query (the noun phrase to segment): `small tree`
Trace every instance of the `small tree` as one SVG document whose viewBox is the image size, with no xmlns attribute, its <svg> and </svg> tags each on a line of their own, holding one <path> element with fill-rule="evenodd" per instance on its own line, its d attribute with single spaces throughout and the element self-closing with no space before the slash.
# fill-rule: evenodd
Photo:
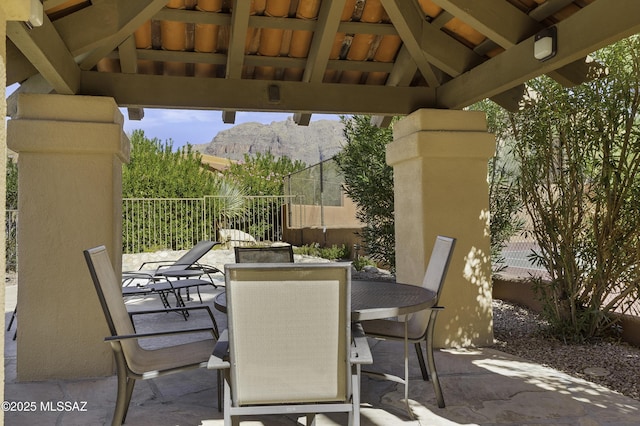
<svg viewBox="0 0 640 426">
<path fill-rule="evenodd" d="M 548 78 L 540 78 L 530 82 L 531 97 L 529 107 L 513 117 L 513 132 L 518 142 L 516 152 L 521 165 L 521 193 L 528 213 L 533 220 L 534 230 L 540 249 L 532 258 L 550 273 L 550 282 L 538 281 L 537 289 L 545 305 L 545 312 L 558 333 L 566 338 L 583 339 L 609 334 L 619 319 L 613 312 L 625 313 L 640 297 L 640 183 L 640 125 L 638 118 L 640 103 L 640 37 L 634 36 L 599 52 L 595 56 L 608 66 L 608 74 L 582 85 L 567 90 Z"/>
<path fill-rule="evenodd" d="M 354 116 L 350 118 L 341 117 L 344 124 L 344 133 L 347 143 L 335 159 L 345 178 L 345 192 L 358 206 L 357 218 L 365 224 L 361 235 L 366 246 L 366 252 L 371 258 L 389 265 L 391 269 L 395 270 L 394 190 L 393 183 L 393 168 L 385 163 L 386 145 L 393 140 L 392 128 L 379 128 L 371 124 L 371 116 Z"/>
<path fill-rule="evenodd" d="M 256 199 L 252 209 L 254 216 L 245 218 L 247 222 L 242 226 L 250 232 L 253 236 L 264 239 L 273 234 L 274 227 L 278 227 L 282 220 L 281 203 L 270 196 L 281 196 L 284 192 L 284 177 L 290 174 L 304 169 L 306 165 L 298 160 L 293 160 L 285 156 L 277 158 L 270 152 L 265 153 L 256 153 L 253 157 L 245 153 L 243 162 L 237 163 L 232 163 L 224 175 L 226 180 L 242 189 L 246 194 L 260 198 Z"/>
<path fill-rule="evenodd" d="M 202 198 L 206 196 L 225 196 L 226 206 L 234 206 L 229 209 L 219 209 L 219 203 L 214 204 L 208 216 L 214 218 L 214 223 L 204 223 L 205 218 L 201 215 L 193 215 L 191 211 L 165 209 L 162 204 L 152 204 L 139 211 L 136 203 L 125 205 L 125 218 L 131 218 L 131 222 L 124 223 L 123 227 L 130 230 L 137 226 L 136 231 L 125 235 L 130 236 L 143 234 L 149 235 L 150 246 L 145 249 L 158 249 L 151 237 L 157 235 L 152 230 L 155 223 L 163 228 L 163 235 L 172 235 L 171 249 L 182 249 L 192 246 L 198 236 L 187 229 L 168 229 L 171 222 L 189 224 L 191 229 L 206 227 L 212 235 L 216 234 L 218 228 L 232 217 L 243 217 L 245 211 L 243 193 L 230 182 L 223 182 L 223 179 L 209 172 L 202 167 L 200 154 L 192 150 L 190 145 L 175 152 L 170 141 L 163 143 L 156 139 L 147 139 L 142 130 L 135 130 L 131 136 L 132 149 L 130 161 L 123 169 L 123 198 Z M 136 241 L 124 239 L 124 251 L 128 252 L 137 246 Z M 137 220 L 141 216 L 145 220 Z"/>
<path fill-rule="evenodd" d="M 492 267 L 494 273 L 498 273 L 507 267 L 502 252 L 510 238 L 523 230 L 524 222 L 519 214 L 522 207 L 522 203 L 517 185 L 517 169 L 512 153 L 513 141 L 509 134 L 511 124 L 508 112 L 495 103 L 489 100 L 484 100 L 470 107 L 471 110 L 480 110 L 486 113 L 489 132 L 495 134 L 497 143 L 496 154 L 489 162 L 489 179 L 490 225 L 490 244 Z"/>
<path fill-rule="evenodd" d="M 173 151 L 173 145 L 171 141 L 163 143 L 156 139 L 145 138 L 143 130 L 136 130 L 132 133 L 131 140 L 132 148 L 130 162 L 123 167 L 123 198 L 175 198 L 200 197 L 217 193 L 220 186 L 220 179 L 215 175 L 207 171 L 202 167 L 200 154 L 189 145 L 177 151 Z"/>
<path fill-rule="evenodd" d="M 277 158 L 270 152 L 265 153 L 256 153 L 253 157 L 245 153 L 243 162 L 237 163 L 233 163 L 225 173 L 225 177 L 244 189 L 247 194 L 256 196 L 267 195 L 283 195 L 283 183 L 284 177 L 290 174 L 304 169 L 306 164 L 298 160 L 293 160 L 285 156 Z"/>
<path fill-rule="evenodd" d="M 10 210 L 18 210 L 18 163 L 11 158 L 7 158 L 6 169 L 6 220 L 6 228 L 5 261 L 6 271 L 12 271 L 16 269 L 17 263 L 17 215 Z"/>
</svg>

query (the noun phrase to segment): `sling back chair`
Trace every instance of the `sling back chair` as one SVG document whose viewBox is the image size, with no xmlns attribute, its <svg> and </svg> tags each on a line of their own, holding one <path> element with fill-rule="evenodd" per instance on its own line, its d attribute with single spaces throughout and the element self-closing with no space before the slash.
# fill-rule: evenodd
<svg viewBox="0 0 640 426">
<path fill-rule="evenodd" d="M 185 277 L 202 276 L 206 275 L 210 278 L 210 274 L 222 273 L 219 269 L 214 266 L 199 263 L 199 261 L 207 252 L 220 243 L 213 241 L 204 240 L 199 242 L 177 260 L 148 261 L 143 263 L 138 270 L 130 271 L 124 271 L 122 274 L 123 285 L 127 285 L 136 280 L 144 280 L 151 281 L 159 279 L 165 279 L 168 277 Z M 211 280 L 214 287 L 215 283 Z"/>
<path fill-rule="evenodd" d="M 456 239 L 443 236 L 437 236 L 423 281 L 422 286 L 435 292 L 437 296 L 434 307 L 411 315 L 407 320 L 406 328 L 404 321 L 387 319 L 364 321 L 362 325 L 366 335 L 377 339 L 407 341 L 414 344 L 423 379 L 428 381 L 430 374 L 438 406 L 444 409 L 445 403 L 436 369 L 433 353 L 433 333 L 438 312 L 444 308 L 437 305 L 443 286 Z M 425 365 L 421 344 L 425 340 L 428 365 L 428 371 Z M 404 383 L 408 386 L 408 377 L 405 376 Z M 407 355 L 405 352 L 405 366 L 407 361 Z"/>
<path fill-rule="evenodd" d="M 201 304 L 202 298 L 200 292 L 200 286 L 212 285 L 217 288 L 216 282 L 212 275 L 223 273 L 214 266 L 200 263 L 199 261 L 207 252 L 220 243 L 213 241 L 204 240 L 199 242 L 186 253 L 178 259 L 173 261 L 152 261 L 144 262 L 136 271 L 123 271 L 122 276 L 122 292 L 124 297 L 131 296 L 146 295 L 152 293 L 157 293 L 165 307 L 169 309 L 170 305 L 167 296 L 172 293 L 176 300 L 176 307 L 184 306 L 184 300 L 181 295 L 181 290 L 186 289 L 187 300 L 189 297 L 189 290 L 195 287 Z M 205 275 L 209 280 L 200 279 Z"/>
<path fill-rule="evenodd" d="M 352 333 L 350 317 L 350 265 L 334 263 L 314 264 L 261 264 L 230 264 L 225 266 L 228 325 L 210 359 L 208 368 L 225 370 L 223 411 L 225 425 L 237 424 L 237 416 L 273 414 L 306 414 L 308 422 L 314 420 L 316 413 L 331 412 L 347 412 L 349 425 L 359 425 L 360 383 L 360 365 L 373 362 L 364 333 Z"/>
<path fill-rule="evenodd" d="M 192 369 L 206 367 L 218 336 L 217 325 L 208 305 L 186 308 L 127 312 L 120 288 L 120 282 L 115 273 L 107 251 L 103 245 L 83 251 L 110 333 L 104 340 L 110 343 L 115 358 L 118 383 L 117 398 L 111 425 L 121 425 L 125 420 L 136 380 L 153 378 Z M 132 316 L 186 309 L 192 311 L 205 310 L 211 318 L 211 327 L 183 330 L 161 331 L 145 333 L 136 333 L 133 324 Z M 194 339 L 188 342 L 154 349 L 146 349 L 141 346 L 138 340 L 166 336 L 180 336 L 194 332 Z"/>
<path fill-rule="evenodd" d="M 291 244 L 285 246 L 259 247 L 234 247 L 235 257 L 236 263 L 294 263 L 294 256 Z"/>
</svg>

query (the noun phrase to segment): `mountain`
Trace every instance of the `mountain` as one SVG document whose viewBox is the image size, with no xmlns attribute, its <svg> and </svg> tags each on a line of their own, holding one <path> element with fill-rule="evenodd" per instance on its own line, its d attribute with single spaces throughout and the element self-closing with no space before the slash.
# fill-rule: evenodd
<svg viewBox="0 0 640 426">
<path fill-rule="evenodd" d="M 267 125 L 254 122 L 240 124 L 217 134 L 209 144 L 196 145 L 195 149 L 205 154 L 236 160 L 242 160 L 245 154 L 265 153 L 270 151 L 276 157 L 286 156 L 294 160 L 299 160 L 309 165 L 316 164 L 322 159 L 330 158 L 339 152 L 346 142 L 343 133 L 343 125 L 340 121 L 326 120 L 311 121 L 309 126 L 300 126 L 290 118 L 285 121 L 273 122 Z"/>
</svg>

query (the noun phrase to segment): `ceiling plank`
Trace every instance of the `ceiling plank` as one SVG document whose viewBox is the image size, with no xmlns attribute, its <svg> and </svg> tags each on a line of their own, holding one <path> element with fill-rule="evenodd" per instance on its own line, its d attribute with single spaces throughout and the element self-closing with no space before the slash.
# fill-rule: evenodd
<svg viewBox="0 0 640 426">
<path fill-rule="evenodd" d="M 120 62 L 121 71 L 124 73 L 133 74 L 137 73 L 137 59 L 135 41 L 133 35 L 130 35 L 118 48 L 118 54 Z M 144 116 L 144 109 L 137 107 L 128 107 L 128 116 L 130 120 L 141 120 Z"/>
<path fill-rule="evenodd" d="M 137 57 L 140 59 L 163 62 L 207 63 L 207 64 L 224 65 L 227 61 L 227 55 L 220 53 L 211 53 L 157 50 L 147 49 L 137 49 Z M 249 66 L 269 66 L 279 68 L 303 68 L 308 60 L 304 58 L 295 58 L 284 56 L 277 56 L 245 55 L 242 64 Z M 336 60 L 328 60 L 326 69 L 345 70 L 353 70 L 365 72 L 392 72 L 395 64 L 387 62 L 367 61 Z"/>
<path fill-rule="evenodd" d="M 245 43 L 247 35 L 250 7 L 250 2 L 238 0 L 234 0 L 233 5 L 231 31 L 227 56 L 226 73 L 226 78 L 231 79 L 237 79 L 241 78 L 242 71 L 242 67 L 244 63 Z"/>
<path fill-rule="evenodd" d="M 166 0 L 148 0 L 144 2 L 140 1 L 132 2 L 128 0 L 113 0 L 117 11 L 118 25 L 117 31 L 101 41 L 100 45 L 89 53 L 80 64 L 80 69 L 87 70 L 93 68 L 98 62 L 98 61 L 106 56 L 118 46 L 137 29 L 145 22 L 150 19 L 166 4 Z"/>
<path fill-rule="evenodd" d="M 129 36 L 123 43 L 118 46 L 118 55 L 120 62 L 121 72 L 133 74 L 137 73 L 137 55 L 136 50 L 135 41 L 133 36 Z"/>
<path fill-rule="evenodd" d="M 417 65 L 404 45 L 398 53 L 398 54 L 391 73 L 388 77 L 386 83 L 387 86 L 400 86 L 402 87 L 410 85 L 417 71 Z M 382 128 L 387 127 L 391 124 L 393 116 L 372 116 L 371 121 L 372 125 Z M 438 84 L 430 87 L 436 87 Z"/>
<path fill-rule="evenodd" d="M 317 21 L 322 24 L 314 33 L 308 55 L 302 79 L 303 82 L 311 82 L 318 83 L 322 82 L 327 66 L 340 21 L 341 15 L 344 8 L 345 0 L 338 0 L 322 3 L 319 10 Z M 310 122 L 311 114 L 305 113 L 298 113 L 294 115 L 294 121 L 299 125 L 307 126 Z"/>
<path fill-rule="evenodd" d="M 225 26 L 231 25 L 231 15 L 224 13 L 208 13 L 204 14 L 196 10 L 176 9 L 163 8 L 153 18 L 157 20 L 165 20 L 203 24 L 211 24 Z M 248 19 L 248 26 L 256 28 L 268 28 L 290 30 L 310 31 L 314 32 L 317 31 L 318 24 L 321 20 L 294 19 L 255 15 L 251 15 Z M 397 31 L 392 24 L 380 23 L 374 23 L 355 21 L 345 21 L 338 24 L 337 32 L 354 34 L 359 33 L 378 35 L 397 35 Z"/>
<path fill-rule="evenodd" d="M 114 0 L 95 2 L 90 6 L 56 20 L 54 25 L 60 36 L 73 56 L 77 57 L 85 55 L 102 44 L 104 40 L 109 38 L 113 33 L 117 32 L 118 28 L 117 6 Z"/>
<path fill-rule="evenodd" d="M 503 0 L 483 0 L 479 2 L 475 0 L 431 0 L 436 4 L 450 12 L 455 16 L 504 48 L 509 48 L 535 33 L 542 28 L 541 24 L 522 12 L 510 3 Z"/>
<path fill-rule="evenodd" d="M 530 12 L 529 17 L 530 16 L 538 21 L 542 21 L 545 19 L 558 12 L 567 6 L 574 2 L 574 0 L 547 0 L 547 1 L 539 5 L 534 9 Z"/>
<path fill-rule="evenodd" d="M 442 108 L 459 109 L 486 98 L 494 96 L 540 75 L 548 73 L 578 60 L 597 50 L 621 39 L 640 32 L 640 2 L 633 0 L 619 0 L 615 8 L 602 1 L 597 1 L 582 9 L 557 25 L 558 33 L 558 52 L 556 56 L 544 62 L 537 61 L 533 56 L 533 36 L 480 65 L 456 79 L 446 83 L 437 89 L 438 107 Z M 597 27 L 592 24 L 598 22 Z"/>
<path fill-rule="evenodd" d="M 413 2 L 404 2 L 402 7 L 393 0 L 380 0 L 385 10 L 399 30 L 399 35 L 403 42 L 403 46 L 407 49 L 416 64 L 417 68 L 430 86 L 435 87 L 438 83 L 428 55 L 423 51 L 421 43 L 423 28 L 427 23 L 418 12 Z M 441 68 L 446 70 L 446 67 Z"/>
<path fill-rule="evenodd" d="M 345 114 L 364 114 L 405 115 L 417 109 L 435 107 L 435 90 L 427 87 L 399 87 L 296 82 L 292 81 L 274 83 L 266 80 L 219 79 L 190 77 L 176 77 L 152 75 L 105 73 L 83 70 L 80 94 L 87 95 L 113 97 L 120 106 L 125 107 L 132 105 L 143 107 L 285 112 Z M 268 101 L 269 86 L 275 85 L 279 87 L 280 101 L 276 103 Z M 156 90 L 160 86 L 164 90 Z"/>
<path fill-rule="evenodd" d="M 502 0 L 484 0 L 480 2 L 473 0 L 432 0 L 437 4 L 444 8 L 503 48 L 508 49 L 525 39 L 532 36 L 544 28 L 544 25 L 521 11 L 511 4 Z M 552 72 L 548 75 L 565 86 L 573 86 L 581 83 L 586 80 L 589 70 L 584 64 L 583 59 Z"/>
<path fill-rule="evenodd" d="M 80 71 L 71 54 L 46 15 L 44 15 L 43 25 L 30 29 L 22 22 L 11 21 L 7 22 L 7 35 L 13 43 L 52 86 L 58 94 L 75 94 L 80 84 Z"/>
<path fill-rule="evenodd" d="M 324 23 L 314 34 L 310 48 L 306 65 L 302 80 L 306 82 L 321 82 L 325 72 L 335 37 L 340 21 L 341 13 L 344 8 L 345 0 L 337 0 L 339 1 L 323 2 L 319 11 L 318 22 Z"/>
</svg>

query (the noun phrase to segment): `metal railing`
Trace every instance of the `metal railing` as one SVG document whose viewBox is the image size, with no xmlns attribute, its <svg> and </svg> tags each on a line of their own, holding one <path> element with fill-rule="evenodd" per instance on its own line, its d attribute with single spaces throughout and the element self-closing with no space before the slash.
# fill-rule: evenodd
<svg viewBox="0 0 640 426">
<path fill-rule="evenodd" d="M 5 210 L 5 247 L 6 251 L 5 255 L 6 263 L 6 271 L 17 271 L 17 234 L 18 214 L 18 210 Z"/>
<path fill-rule="evenodd" d="M 163 199 L 123 199 L 123 253 L 134 253 L 164 249 L 180 250 L 190 248 L 198 241 L 206 239 L 215 240 L 227 239 L 254 242 L 272 242 L 281 240 L 283 223 L 282 205 L 291 202 L 292 196 L 263 196 L 229 197 L 208 196 L 203 198 Z"/>
</svg>

